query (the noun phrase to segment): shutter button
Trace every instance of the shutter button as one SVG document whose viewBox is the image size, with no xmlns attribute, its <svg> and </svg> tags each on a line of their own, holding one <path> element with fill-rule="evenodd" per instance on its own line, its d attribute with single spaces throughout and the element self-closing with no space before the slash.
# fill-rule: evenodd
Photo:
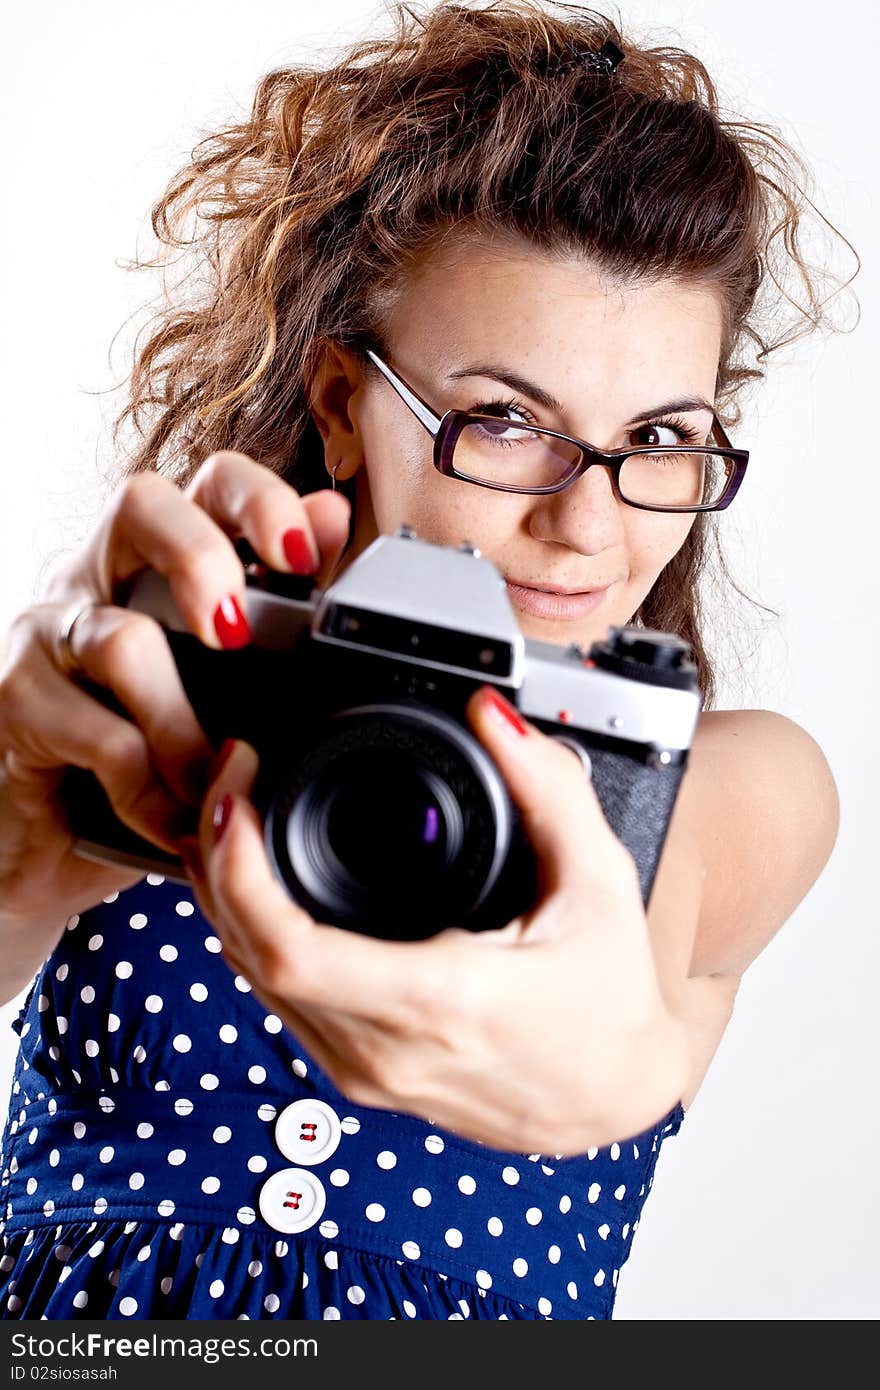
<svg viewBox="0 0 880 1390">
<path fill-rule="evenodd" d="M 262 1186 L 259 1196 L 259 1206 L 262 1217 L 273 1229 L 286 1234 L 293 1234 L 307 1229 L 318 1222 L 325 1208 L 326 1194 L 324 1187 L 317 1175 L 305 1169 L 290 1167 L 273 1174 Z"/>
<path fill-rule="evenodd" d="M 338 1116 L 331 1106 L 319 1099 L 302 1099 L 290 1104 L 278 1115 L 275 1126 L 275 1141 L 282 1154 L 293 1162 L 310 1166 L 317 1165 L 331 1156 L 340 1144 L 341 1124 Z"/>
</svg>

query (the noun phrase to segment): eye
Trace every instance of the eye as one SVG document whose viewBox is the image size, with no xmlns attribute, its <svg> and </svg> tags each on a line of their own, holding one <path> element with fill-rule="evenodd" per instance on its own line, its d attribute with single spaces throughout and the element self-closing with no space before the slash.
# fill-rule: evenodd
<svg viewBox="0 0 880 1390">
<path fill-rule="evenodd" d="M 676 445 L 696 443 L 700 438 L 700 431 L 687 424 L 684 420 L 676 417 L 643 423 L 631 431 L 631 441 L 634 447 L 675 447 Z"/>
<path fill-rule="evenodd" d="M 481 415 L 492 415 L 497 416 L 501 419 L 518 419 L 522 422 L 536 424 L 535 418 L 527 408 L 514 397 L 505 401 L 499 399 L 475 404 L 469 407 L 469 413 Z"/>
</svg>

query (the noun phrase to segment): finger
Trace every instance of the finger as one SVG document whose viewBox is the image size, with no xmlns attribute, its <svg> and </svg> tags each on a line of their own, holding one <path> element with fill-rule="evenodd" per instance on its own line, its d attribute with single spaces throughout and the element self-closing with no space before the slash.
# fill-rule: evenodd
<svg viewBox="0 0 880 1390">
<path fill-rule="evenodd" d="M 293 900 L 273 872 L 264 848 L 262 823 L 254 806 L 246 799 L 257 772 L 257 755 L 249 745 L 237 740 L 234 750 L 207 794 L 200 825 L 200 843 L 209 888 L 216 907 L 215 924 L 222 940 L 224 923 L 234 922 L 246 936 L 261 988 L 283 996 L 293 1008 L 302 1005 L 337 1009 L 365 1019 L 384 1020 L 388 1027 L 404 1028 L 434 1002 L 439 979 L 429 971 L 432 942 L 390 942 L 317 922 Z M 227 794 L 231 798 L 220 838 L 215 841 L 216 812 Z"/>
<path fill-rule="evenodd" d="M 591 782 L 576 754 L 523 719 L 517 710 L 492 687 L 483 686 L 468 701 L 467 714 L 473 728 L 498 764 L 542 867 L 547 891 L 592 880 L 625 852 L 609 826 Z"/>
<path fill-rule="evenodd" d="M 186 489 L 185 495 L 227 528 L 230 521 L 244 534 L 267 565 L 282 572 L 317 575 L 319 570 L 334 566 L 347 540 L 351 508 L 345 496 L 326 490 L 301 498 L 292 486 L 270 469 L 235 451 L 220 451 L 207 459 Z"/>
</svg>

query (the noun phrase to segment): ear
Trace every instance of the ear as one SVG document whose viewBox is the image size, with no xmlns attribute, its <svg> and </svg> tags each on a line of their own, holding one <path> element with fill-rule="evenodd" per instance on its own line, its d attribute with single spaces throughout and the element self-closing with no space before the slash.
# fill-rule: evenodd
<svg viewBox="0 0 880 1390">
<path fill-rule="evenodd" d="M 310 410 L 325 447 L 325 458 L 328 474 L 336 467 L 336 479 L 343 481 L 352 478 L 363 462 L 364 450 L 356 413 L 352 408 L 353 398 L 364 383 L 363 363 L 355 352 L 332 340 L 326 340 L 320 345 L 316 367 L 310 381 L 306 383 Z"/>
</svg>

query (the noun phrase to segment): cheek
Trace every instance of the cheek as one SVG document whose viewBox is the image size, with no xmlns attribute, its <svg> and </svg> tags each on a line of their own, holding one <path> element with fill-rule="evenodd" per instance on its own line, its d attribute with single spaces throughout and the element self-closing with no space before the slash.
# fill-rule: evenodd
<svg viewBox="0 0 880 1390">
<path fill-rule="evenodd" d="M 631 569 L 633 574 L 648 573 L 655 577 L 682 547 L 696 519 L 693 514 L 673 515 L 652 514 L 633 511 L 633 520 L 627 519 L 627 536 Z"/>
</svg>

